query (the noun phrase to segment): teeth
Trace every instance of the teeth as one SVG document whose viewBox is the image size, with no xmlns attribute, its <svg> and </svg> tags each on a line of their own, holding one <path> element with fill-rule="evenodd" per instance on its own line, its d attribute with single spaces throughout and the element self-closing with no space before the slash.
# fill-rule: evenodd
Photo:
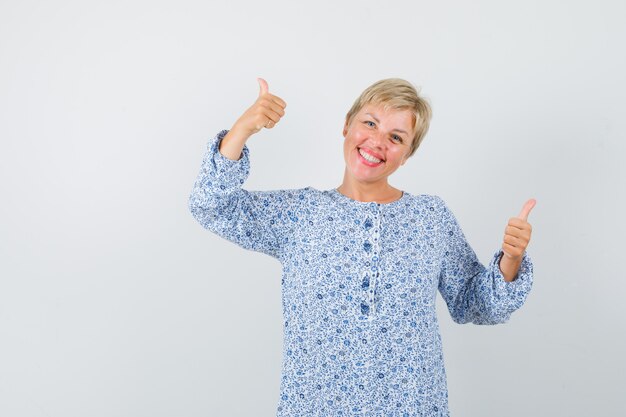
<svg viewBox="0 0 626 417">
<path fill-rule="evenodd" d="M 381 160 L 374 157 L 359 149 L 359 153 L 367 160 L 373 163 L 380 163 L 381 161 Z"/>
</svg>

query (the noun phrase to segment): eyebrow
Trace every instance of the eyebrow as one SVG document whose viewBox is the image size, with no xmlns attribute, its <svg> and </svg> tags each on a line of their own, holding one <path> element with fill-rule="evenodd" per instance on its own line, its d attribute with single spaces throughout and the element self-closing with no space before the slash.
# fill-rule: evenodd
<svg viewBox="0 0 626 417">
<path fill-rule="evenodd" d="M 370 113 L 364 113 L 367 115 L 371 116 L 376 122 L 380 123 L 379 119 L 375 118 L 377 117 Z M 396 128 L 391 131 L 395 131 L 403 133 L 407 135 L 409 134 L 406 131 L 399 129 Z"/>
</svg>

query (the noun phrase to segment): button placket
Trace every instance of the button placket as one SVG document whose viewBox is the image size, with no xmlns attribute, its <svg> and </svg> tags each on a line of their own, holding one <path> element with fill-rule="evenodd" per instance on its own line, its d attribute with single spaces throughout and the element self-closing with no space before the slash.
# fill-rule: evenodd
<svg viewBox="0 0 626 417">
<path fill-rule="evenodd" d="M 370 271 L 368 271 L 369 277 L 369 285 L 367 293 L 368 299 L 368 303 L 370 307 L 370 312 L 369 319 L 371 320 L 376 312 L 377 302 L 376 292 L 378 279 L 380 276 L 379 268 L 380 254 L 380 233 L 381 211 L 381 205 L 378 203 L 372 203 L 370 207 L 373 214 L 373 224 L 369 236 L 372 243 L 372 250 L 370 255 L 371 259 L 371 264 Z"/>
</svg>

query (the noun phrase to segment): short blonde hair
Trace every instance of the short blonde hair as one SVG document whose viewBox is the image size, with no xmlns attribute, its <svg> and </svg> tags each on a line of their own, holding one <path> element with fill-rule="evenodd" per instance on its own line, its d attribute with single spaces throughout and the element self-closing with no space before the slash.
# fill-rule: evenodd
<svg viewBox="0 0 626 417">
<path fill-rule="evenodd" d="M 399 78 L 388 78 L 376 82 L 363 91 L 353 104 L 346 116 L 346 122 L 348 126 L 356 114 L 367 104 L 382 105 L 385 111 L 391 110 L 408 110 L 412 112 L 413 116 L 413 128 L 415 132 L 407 158 L 412 156 L 418 148 L 429 129 L 430 121 L 432 117 L 432 111 L 430 105 L 427 100 L 419 95 L 419 90 L 407 81 Z"/>
</svg>

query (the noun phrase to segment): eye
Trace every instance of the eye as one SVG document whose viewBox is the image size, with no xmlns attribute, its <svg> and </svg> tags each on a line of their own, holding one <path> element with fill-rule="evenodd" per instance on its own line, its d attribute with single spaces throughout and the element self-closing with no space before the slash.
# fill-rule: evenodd
<svg viewBox="0 0 626 417">
<path fill-rule="evenodd" d="M 368 120 L 364 122 L 367 124 L 370 123 L 372 124 L 370 126 L 372 127 L 376 124 L 373 122 Z"/>
<path fill-rule="evenodd" d="M 395 140 L 399 141 L 401 143 L 403 142 L 402 138 L 397 135 L 393 135 L 392 138 Z"/>
</svg>

